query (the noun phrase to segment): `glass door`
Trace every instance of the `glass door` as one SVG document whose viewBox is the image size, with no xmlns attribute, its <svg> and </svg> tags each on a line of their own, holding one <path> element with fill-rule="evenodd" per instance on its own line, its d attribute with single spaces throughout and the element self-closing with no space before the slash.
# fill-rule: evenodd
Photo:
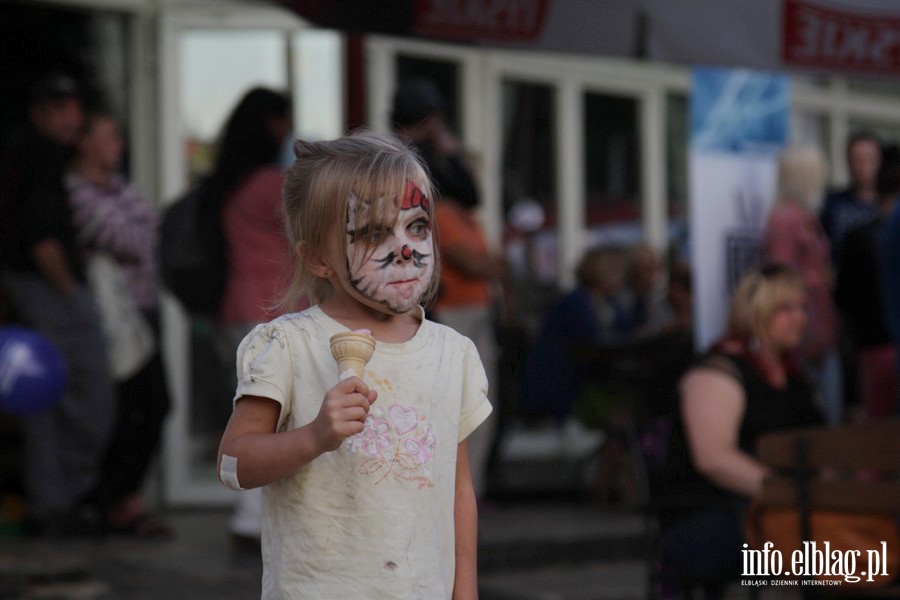
<svg viewBox="0 0 900 600">
<path fill-rule="evenodd" d="M 583 121 L 584 149 L 584 224 L 587 229 L 586 240 L 588 247 L 612 243 L 631 245 L 639 243 L 642 234 L 641 217 L 641 172 L 640 103 L 639 98 L 587 90 L 583 95 L 584 109 Z"/>
<path fill-rule="evenodd" d="M 229 8 L 224 11 L 216 6 L 215 12 L 194 8 L 180 12 L 175 8 L 163 18 L 161 80 L 162 93 L 160 159 L 162 166 L 162 195 L 167 202 L 179 196 L 212 168 L 219 135 L 227 117 L 244 94 L 257 85 L 291 93 L 294 106 L 295 135 L 313 139 L 337 137 L 343 132 L 342 38 L 337 32 L 306 29 L 294 15 L 274 8 Z M 164 443 L 163 490 L 166 502 L 179 505 L 230 504 L 234 494 L 219 484 L 214 470 L 218 443 L 231 412 L 235 384 L 234 361 L 215 349 L 215 324 L 189 317 L 172 297 L 164 297 L 163 306 L 165 356 L 173 402 Z"/>
</svg>

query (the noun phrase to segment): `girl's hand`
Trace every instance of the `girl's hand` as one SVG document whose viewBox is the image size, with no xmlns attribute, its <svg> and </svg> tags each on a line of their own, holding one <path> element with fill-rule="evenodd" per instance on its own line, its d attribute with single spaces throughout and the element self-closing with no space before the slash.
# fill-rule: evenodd
<svg viewBox="0 0 900 600">
<path fill-rule="evenodd" d="M 370 406 L 377 399 L 377 391 L 371 390 L 359 377 L 351 377 L 340 382 L 326 393 L 323 403 L 317 416 L 311 424 L 316 443 L 323 452 L 336 450 L 345 438 L 363 431 Z"/>
</svg>

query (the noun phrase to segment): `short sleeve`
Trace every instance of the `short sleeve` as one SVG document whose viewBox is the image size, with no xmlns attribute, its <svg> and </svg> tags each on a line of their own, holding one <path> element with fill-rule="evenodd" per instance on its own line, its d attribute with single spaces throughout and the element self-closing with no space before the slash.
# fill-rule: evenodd
<svg viewBox="0 0 900 600">
<path fill-rule="evenodd" d="M 488 382 L 484 368 L 474 344 L 469 339 L 465 339 L 464 375 L 462 400 L 458 438 L 458 442 L 462 442 L 481 424 L 485 421 L 492 411 L 492 407 L 488 399 Z"/>
<path fill-rule="evenodd" d="M 283 423 L 289 411 L 293 385 L 292 363 L 288 341 L 281 322 L 274 322 L 257 326 L 251 331 L 238 346 L 236 366 L 238 383 L 234 401 L 243 396 L 255 396 L 269 398 L 279 403 L 282 407 L 279 426 Z"/>
<path fill-rule="evenodd" d="M 699 359 L 693 367 L 697 369 L 705 369 L 715 371 L 730 377 L 735 380 L 738 384 L 743 386 L 743 376 L 740 369 L 736 363 L 734 358 L 726 354 L 714 352 L 710 352 Z"/>
</svg>

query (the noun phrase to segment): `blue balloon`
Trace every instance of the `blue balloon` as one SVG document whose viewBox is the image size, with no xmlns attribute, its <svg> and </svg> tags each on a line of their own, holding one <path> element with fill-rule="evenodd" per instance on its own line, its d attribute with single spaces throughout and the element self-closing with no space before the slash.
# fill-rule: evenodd
<svg viewBox="0 0 900 600">
<path fill-rule="evenodd" d="M 31 413 L 46 409 L 53 405 L 62 397 L 68 380 L 65 362 L 57 347 L 44 337 L 33 330 L 15 326 L 0 327 L 0 411 L 19 415 Z"/>
</svg>

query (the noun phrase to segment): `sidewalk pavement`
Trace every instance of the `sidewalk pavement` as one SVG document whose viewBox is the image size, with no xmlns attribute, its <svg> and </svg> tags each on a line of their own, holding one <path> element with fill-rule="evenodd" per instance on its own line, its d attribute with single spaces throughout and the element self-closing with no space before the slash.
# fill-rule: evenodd
<svg viewBox="0 0 900 600">
<path fill-rule="evenodd" d="M 234 548 L 226 532 L 227 511 L 180 511 L 163 515 L 178 533 L 173 541 L 144 541 L 124 539 L 52 541 L 0 538 L 0 600 L 241 600 L 259 598 L 262 569 L 260 556 Z M 570 600 L 643 599 L 649 597 L 648 522 L 640 513 L 601 510 L 586 504 L 528 502 L 484 507 L 480 516 L 479 555 L 479 583 L 481 600 Z M 728 598 L 745 598 L 743 592 Z"/>
<path fill-rule="evenodd" d="M 149 541 L 112 537 L 102 540 L 76 539 L 58 541 L 19 539 L 0 539 L 0 597 L 18 600 L 188 600 L 235 600 L 259 597 L 262 568 L 259 557 L 236 551 L 231 544 L 226 531 L 228 513 L 220 511 L 170 513 L 164 516 L 176 531 L 176 539 L 169 541 Z"/>
</svg>

